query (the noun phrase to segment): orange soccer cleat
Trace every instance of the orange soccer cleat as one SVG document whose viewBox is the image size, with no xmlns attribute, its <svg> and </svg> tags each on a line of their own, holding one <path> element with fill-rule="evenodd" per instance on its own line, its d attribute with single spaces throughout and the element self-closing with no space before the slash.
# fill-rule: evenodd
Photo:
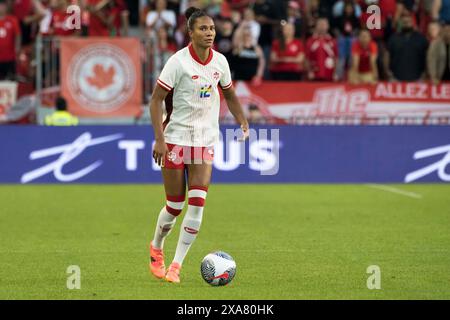
<svg viewBox="0 0 450 320">
<path fill-rule="evenodd" d="M 161 249 L 157 249 L 152 246 L 152 243 L 150 243 L 150 261 L 149 266 L 150 270 L 154 276 L 162 280 L 165 276 L 165 271 L 164 257 L 163 250 Z"/>
<path fill-rule="evenodd" d="M 166 275 L 165 278 L 168 282 L 179 283 L 180 283 L 180 279 L 179 276 L 181 268 L 181 265 L 175 262 L 173 262 L 169 267 Z"/>
</svg>

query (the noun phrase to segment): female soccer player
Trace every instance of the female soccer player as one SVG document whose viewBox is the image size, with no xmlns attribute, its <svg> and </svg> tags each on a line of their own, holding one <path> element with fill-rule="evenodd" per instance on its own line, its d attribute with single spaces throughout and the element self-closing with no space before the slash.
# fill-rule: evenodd
<svg viewBox="0 0 450 320">
<path fill-rule="evenodd" d="M 233 89 L 229 65 L 225 57 L 211 48 L 216 34 L 214 22 L 204 11 L 191 7 L 186 11 L 187 25 L 191 43 L 173 55 L 164 66 L 153 92 L 150 109 L 155 138 L 153 153 L 154 161 L 161 166 L 166 196 L 166 204 L 160 211 L 153 240 L 150 244 L 150 269 L 155 277 L 176 283 L 180 282 L 179 275 L 183 261 L 198 233 L 202 219 L 204 206 L 212 171 L 213 145 L 219 140 L 219 127 L 218 123 L 220 100 L 218 88 L 220 86 L 230 111 L 240 125 L 243 133 L 243 139 L 247 139 L 249 132 L 248 123 Z M 188 188 L 188 208 L 183 220 L 174 259 L 166 272 L 163 250 L 164 240 L 174 226 L 177 217 L 183 209 L 185 199 L 186 179 Z M 162 104 L 164 100 L 167 113 L 166 119 L 162 122 Z"/>
</svg>

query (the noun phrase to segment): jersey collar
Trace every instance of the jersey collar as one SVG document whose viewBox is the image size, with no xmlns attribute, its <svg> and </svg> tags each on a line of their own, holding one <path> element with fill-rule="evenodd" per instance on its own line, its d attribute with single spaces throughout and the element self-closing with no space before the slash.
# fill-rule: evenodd
<svg viewBox="0 0 450 320">
<path fill-rule="evenodd" d="M 209 55 L 206 61 L 204 62 L 201 61 L 201 60 L 196 53 L 192 45 L 192 43 L 190 43 L 188 47 L 190 54 L 193 59 L 200 64 L 205 66 L 206 65 L 212 60 L 213 55 L 213 51 L 210 47 L 209 54 Z"/>
</svg>

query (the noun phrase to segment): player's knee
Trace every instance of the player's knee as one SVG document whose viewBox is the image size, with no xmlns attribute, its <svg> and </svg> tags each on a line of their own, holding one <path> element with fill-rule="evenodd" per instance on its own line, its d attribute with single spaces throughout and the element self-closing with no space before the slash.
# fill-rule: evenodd
<svg viewBox="0 0 450 320">
<path fill-rule="evenodd" d="M 176 217 L 177 216 L 182 212 L 184 206 L 185 200 L 185 195 L 177 196 L 172 196 L 166 195 L 166 210 L 171 214 Z"/>
</svg>

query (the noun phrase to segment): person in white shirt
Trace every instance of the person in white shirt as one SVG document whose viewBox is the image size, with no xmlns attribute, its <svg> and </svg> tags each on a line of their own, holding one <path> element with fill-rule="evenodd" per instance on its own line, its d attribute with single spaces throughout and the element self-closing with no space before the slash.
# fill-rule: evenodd
<svg viewBox="0 0 450 320">
<path fill-rule="evenodd" d="M 166 63 L 157 81 L 150 105 L 150 110 L 155 139 L 153 154 L 154 161 L 161 166 L 167 202 L 160 212 L 157 223 L 154 237 L 150 244 L 150 259 L 149 268 L 155 277 L 176 283 L 180 282 L 179 275 L 183 261 L 198 233 L 202 221 L 204 204 L 211 176 L 214 151 L 213 146 L 219 139 L 219 111 L 220 105 L 219 86 L 222 91 L 230 111 L 242 129 L 244 141 L 249 135 L 248 123 L 236 95 L 232 84 L 230 70 L 227 60 L 222 54 L 212 49 L 216 32 L 213 19 L 202 10 L 190 6 L 185 13 L 191 43 L 173 55 Z M 177 217 L 183 209 L 187 183 L 188 189 L 188 208 L 182 223 L 174 259 L 166 272 L 163 250 L 164 240 L 174 226 Z M 163 122 L 162 102 L 165 101 L 166 115 Z"/>
<path fill-rule="evenodd" d="M 259 36 L 260 36 L 261 28 L 260 24 L 255 20 L 255 15 L 254 11 L 250 8 L 246 8 L 244 11 L 243 19 L 239 24 L 237 28 L 236 27 L 235 35 L 242 33 L 244 29 L 248 29 L 252 32 L 251 33 L 253 39 L 253 43 L 254 45 L 258 44 Z"/>
<path fill-rule="evenodd" d="M 176 16 L 174 12 L 170 10 L 167 10 L 167 0 L 155 0 L 155 9 L 147 13 L 146 20 L 146 26 L 149 33 L 153 31 L 157 31 L 160 27 L 164 26 L 168 29 L 171 34 L 176 26 Z"/>
</svg>

